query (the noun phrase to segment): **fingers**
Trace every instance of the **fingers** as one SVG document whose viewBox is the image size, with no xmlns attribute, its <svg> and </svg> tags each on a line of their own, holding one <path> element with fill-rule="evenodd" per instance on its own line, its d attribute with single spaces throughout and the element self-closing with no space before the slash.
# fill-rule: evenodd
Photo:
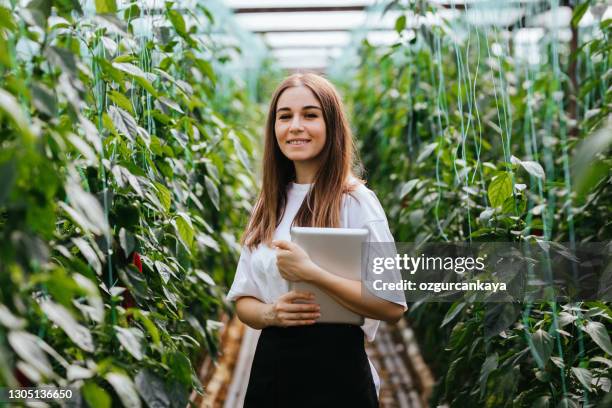
<svg viewBox="0 0 612 408">
<path fill-rule="evenodd" d="M 317 319 L 320 317 L 320 313 L 290 313 L 284 312 L 279 314 L 280 325 L 284 327 L 294 326 L 309 325 L 316 323 Z"/>
<path fill-rule="evenodd" d="M 315 320 L 319 318 L 320 317 L 320 313 L 316 312 L 310 313 L 289 313 L 285 312 L 278 315 L 283 320 L 287 321 L 306 320 Z"/>
<path fill-rule="evenodd" d="M 291 242 L 283 240 L 274 240 L 273 242 L 272 240 L 272 245 L 277 248 L 283 250 L 289 250 L 291 249 L 293 244 Z"/>
<path fill-rule="evenodd" d="M 288 292 L 280 297 L 280 299 L 289 303 L 293 303 L 296 300 L 301 299 L 305 300 L 310 301 L 314 300 L 314 294 L 310 292 L 305 292 L 293 290 L 289 292 Z"/>
<path fill-rule="evenodd" d="M 290 312 L 318 312 L 320 311 L 320 307 L 318 304 L 314 303 L 311 303 L 307 304 L 287 304 L 283 305 L 283 311 Z"/>
<path fill-rule="evenodd" d="M 312 303 L 315 299 L 314 294 L 310 292 L 293 290 L 282 295 L 274 306 L 277 321 L 277 325 L 284 327 L 294 326 L 309 325 L 316 323 L 317 319 L 321 316 L 320 311 L 320 307 L 317 303 Z M 310 302 L 308 303 L 294 303 L 299 300 Z"/>
</svg>

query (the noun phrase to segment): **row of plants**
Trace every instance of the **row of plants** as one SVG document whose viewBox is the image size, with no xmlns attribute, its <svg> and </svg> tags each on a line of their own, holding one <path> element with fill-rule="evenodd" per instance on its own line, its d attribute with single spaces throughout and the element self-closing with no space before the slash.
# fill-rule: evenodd
<svg viewBox="0 0 612 408">
<path fill-rule="evenodd" d="M 473 26 L 461 18 L 416 26 L 412 21 L 431 21 L 437 7 L 425 1 L 390 2 L 388 8 L 404 12 L 395 22 L 399 40 L 389 48 L 375 47 L 364 41 L 359 50 L 359 67 L 342 78 L 368 181 L 384 204 L 396 242 L 531 242 L 545 240 L 568 243 L 607 242 L 612 236 L 611 130 L 610 109 L 612 105 L 610 37 L 612 19 L 579 30 L 578 24 L 589 8 L 603 6 L 594 1 L 580 2 L 573 6 L 571 28 L 574 41 L 561 40 L 557 28 L 550 29 L 538 43 L 541 62 L 535 65 L 514 55 L 513 33 L 523 27 Z M 422 352 L 438 379 L 430 405 L 505 407 L 510 406 L 564 407 L 611 406 L 612 350 L 609 333 L 612 327 L 611 303 L 601 300 L 562 304 L 551 301 L 532 303 L 423 303 L 411 305 L 407 318 L 415 330 Z M 546 6 L 554 12 L 558 1 Z"/>
<path fill-rule="evenodd" d="M 228 59 L 210 32 L 215 18 L 201 3 L 188 11 L 171 1 L 161 2 L 158 9 L 139 2 L 94 1 L 60 0 L 33 0 L 26 5 L 12 0 L 0 8 L 0 387 L 43 386 L 72 387 L 75 406 L 186 406 L 191 390 L 203 391 L 195 371 L 204 353 L 216 354 L 218 318 L 224 307 L 224 289 L 235 267 L 239 229 L 248 214 L 254 185 L 251 168 L 254 126 L 261 115 L 245 89 L 222 71 Z"/>
</svg>

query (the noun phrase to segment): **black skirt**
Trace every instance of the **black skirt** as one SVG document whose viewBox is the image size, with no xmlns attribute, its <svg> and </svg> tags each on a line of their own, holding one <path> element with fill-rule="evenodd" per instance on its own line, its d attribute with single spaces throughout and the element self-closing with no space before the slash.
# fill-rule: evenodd
<svg viewBox="0 0 612 408">
<path fill-rule="evenodd" d="M 370 408 L 379 406 L 371 371 L 364 346 L 364 334 L 360 327 L 352 325 L 336 324 L 315 324 L 313 325 L 287 328 L 271 327 L 263 329 L 257 345 L 244 404 L 244 408 L 296 408 L 341 407 Z"/>
</svg>

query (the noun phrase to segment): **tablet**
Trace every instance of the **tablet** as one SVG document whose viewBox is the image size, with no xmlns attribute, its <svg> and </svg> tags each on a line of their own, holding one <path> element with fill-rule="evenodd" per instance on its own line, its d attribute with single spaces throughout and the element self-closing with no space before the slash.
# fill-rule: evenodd
<svg viewBox="0 0 612 408">
<path fill-rule="evenodd" d="M 344 278 L 360 281 L 361 277 L 362 243 L 366 242 L 368 235 L 368 229 L 331 228 L 292 227 L 290 231 L 291 240 L 304 249 L 315 264 L 328 271 Z M 290 289 L 295 290 L 312 292 L 315 296 L 315 302 L 319 304 L 321 316 L 316 323 L 341 323 L 359 325 L 364 324 L 364 317 L 353 312 L 338 303 L 330 296 L 314 285 L 303 282 L 290 282 Z"/>
</svg>

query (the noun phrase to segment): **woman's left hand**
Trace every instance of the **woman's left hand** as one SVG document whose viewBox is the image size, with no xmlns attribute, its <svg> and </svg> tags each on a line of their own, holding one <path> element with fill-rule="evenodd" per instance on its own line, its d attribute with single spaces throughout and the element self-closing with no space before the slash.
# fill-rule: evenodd
<svg viewBox="0 0 612 408">
<path fill-rule="evenodd" d="M 320 268 L 313 262 L 305 251 L 298 245 L 289 241 L 277 240 L 272 242 L 273 247 L 277 247 L 277 266 L 282 277 L 287 280 L 292 282 L 301 281 L 310 281 L 314 280 L 317 274 L 320 273 Z"/>
</svg>

